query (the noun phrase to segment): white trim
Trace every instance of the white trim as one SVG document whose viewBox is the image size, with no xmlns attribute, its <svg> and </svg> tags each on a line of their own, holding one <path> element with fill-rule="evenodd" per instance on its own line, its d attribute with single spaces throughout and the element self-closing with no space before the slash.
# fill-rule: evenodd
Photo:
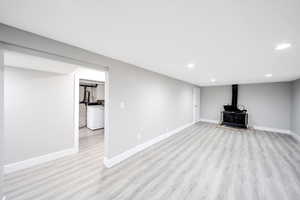
<svg viewBox="0 0 300 200">
<path fill-rule="evenodd" d="M 257 126 L 252 126 L 253 129 L 258 130 L 270 132 L 285 134 L 287 134 L 291 135 L 293 133 L 289 130 L 285 129 L 280 129 L 267 127 Z"/>
<path fill-rule="evenodd" d="M 104 157 L 104 164 L 107 168 L 111 168 L 112 166 L 116 165 L 121 162 L 136 154 L 157 143 L 168 138 L 186 128 L 194 124 L 195 123 L 189 123 L 187 124 L 175 129 L 175 130 L 165 133 L 153 139 L 128 150 L 120 154 L 109 159 L 106 157 Z"/>
<path fill-rule="evenodd" d="M 202 118 L 198 121 L 203 122 L 211 123 L 215 124 L 219 124 L 219 121 L 215 120 L 204 119 Z"/>
<path fill-rule="evenodd" d="M 200 96 L 201 92 L 199 87 L 193 87 L 193 122 L 195 123 L 199 121 L 200 119 Z M 199 95 L 198 97 L 196 96 Z"/>
<path fill-rule="evenodd" d="M 291 132 L 293 138 L 294 137 L 297 141 L 298 140 L 299 143 L 300 141 L 300 135 L 296 134 L 295 132 Z"/>
<path fill-rule="evenodd" d="M 105 71 L 105 83 L 104 88 L 105 86 L 104 93 L 105 105 L 104 114 L 105 112 L 104 125 L 104 156 L 108 155 L 109 135 L 109 109 L 110 105 L 109 96 L 109 72 L 107 71 Z"/>
<path fill-rule="evenodd" d="M 249 126 L 249 128 L 254 128 L 252 129 L 258 130 L 270 132 L 279 133 L 292 135 L 292 132 L 290 130 L 284 129 L 280 129 L 267 127 L 257 126 L 253 125 L 255 126 Z M 200 121 L 203 122 L 217 124 L 219 124 L 219 121 L 215 120 L 205 119 L 201 118 Z"/>
<path fill-rule="evenodd" d="M 7 174 L 21 170 L 31 167 L 47 162 L 58 159 L 59 158 L 77 153 L 77 151 L 75 148 L 72 148 L 68 149 L 52 153 L 51 153 L 41 156 L 36 157 L 22 161 L 10 164 L 5 165 L 4 168 L 4 174 Z"/>
<path fill-rule="evenodd" d="M 201 120 L 200 118 L 198 121 L 192 122 L 195 124 L 202 121 Z"/>
<path fill-rule="evenodd" d="M 81 101 L 79 99 L 79 83 L 80 81 L 78 73 L 74 73 L 74 107 L 74 117 L 73 115 L 74 121 L 74 148 L 75 148 L 78 153 L 79 151 L 79 103 L 77 102 Z"/>
</svg>

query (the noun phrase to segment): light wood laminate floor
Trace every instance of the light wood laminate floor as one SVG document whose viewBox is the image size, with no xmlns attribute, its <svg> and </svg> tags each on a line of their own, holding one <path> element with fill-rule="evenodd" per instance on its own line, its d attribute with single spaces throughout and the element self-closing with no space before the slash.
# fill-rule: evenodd
<svg viewBox="0 0 300 200">
<path fill-rule="evenodd" d="M 300 200 L 300 145 L 295 139 L 287 135 L 251 130 L 241 130 L 221 127 L 211 124 L 199 123 L 184 130 L 180 133 L 146 150 L 113 168 L 107 170 L 103 165 L 103 135 L 98 135 L 82 138 L 80 142 L 80 153 L 70 156 L 29 169 L 7 175 L 5 179 L 5 192 L 8 199 L 21 200 L 47 200 L 105 200 L 109 199 L 128 200 L 159 200 L 173 199 L 180 200 L 188 199 L 235 200 Z"/>
<path fill-rule="evenodd" d="M 79 131 L 79 136 L 80 138 L 89 137 L 94 135 L 101 134 L 103 135 L 104 134 L 104 130 L 103 128 L 101 129 L 92 130 L 86 127 L 82 127 L 84 128 L 80 128 Z"/>
</svg>

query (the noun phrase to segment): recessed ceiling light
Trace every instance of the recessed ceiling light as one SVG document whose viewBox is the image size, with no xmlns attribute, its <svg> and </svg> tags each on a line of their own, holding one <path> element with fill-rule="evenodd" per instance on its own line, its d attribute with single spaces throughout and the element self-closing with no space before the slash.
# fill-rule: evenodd
<svg viewBox="0 0 300 200">
<path fill-rule="evenodd" d="M 272 74 L 265 74 L 265 77 L 269 78 L 273 76 Z"/>
<path fill-rule="evenodd" d="M 281 44 L 277 44 L 275 48 L 275 50 L 283 50 L 291 47 L 291 44 L 289 43 L 279 43 Z"/>
<path fill-rule="evenodd" d="M 216 79 L 215 78 L 211 78 L 211 82 L 216 82 Z"/>
<path fill-rule="evenodd" d="M 193 69 L 195 66 L 195 64 L 191 63 L 187 65 L 188 70 L 189 69 Z"/>
</svg>

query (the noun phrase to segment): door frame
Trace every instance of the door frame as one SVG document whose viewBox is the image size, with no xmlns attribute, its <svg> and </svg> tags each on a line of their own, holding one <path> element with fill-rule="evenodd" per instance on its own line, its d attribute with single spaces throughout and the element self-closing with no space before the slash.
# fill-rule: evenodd
<svg viewBox="0 0 300 200">
<path fill-rule="evenodd" d="M 201 91 L 199 87 L 193 87 L 193 123 L 196 123 L 200 121 L 200 99 Z M 199 96 L 197 100 L 197 95 L 199 95 Z M 198 115 L 197 113 L 198 111 Z"/>
<path fill-rule="evenodd" d="M 4 198 L 3 188 L 4 181 L 3 183 L 4 173 L 4 164 L 3 160 L 4 154 L 4 113 L 4 104 L 3 106 L 4 100 L 4 86 L 3 88 L 4 82 L 4 50 L 2 46 L 1 41 L 0 43 L 0 85 L 0 127 L 0 199 Z"/>
</svg>

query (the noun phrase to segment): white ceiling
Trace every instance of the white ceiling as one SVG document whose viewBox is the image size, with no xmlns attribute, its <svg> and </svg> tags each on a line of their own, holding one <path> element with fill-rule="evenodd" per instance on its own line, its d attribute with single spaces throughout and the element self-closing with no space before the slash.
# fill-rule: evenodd
<svg viewBox="0 0 300 200">
<path fill-rule="evenodd" d="M 0 22 L 98 53 L 124 61 L 154 71 L 199 85 L 286 81 L 293 80 L 300 77 L 300 0 L 244 0 L 240 1 L 236 0 L 209 0 L 205 1 L 195 0 L 95 0 L 53 0 L 49 1 L 33 0 L 0 0 Z M 275 45 L 282 42 L 288 42 L 292 44 L 291 48 L 281 51 L 274 51 Z M 185 66 L 191 63 L 195 64 L 195 68 L 190 70 Z M 263 75 L 270 73 L 274 76 L 268 79 Z M 210 82 L 212 78 L 216 79 L 215 83 Z"/>
</svg>

